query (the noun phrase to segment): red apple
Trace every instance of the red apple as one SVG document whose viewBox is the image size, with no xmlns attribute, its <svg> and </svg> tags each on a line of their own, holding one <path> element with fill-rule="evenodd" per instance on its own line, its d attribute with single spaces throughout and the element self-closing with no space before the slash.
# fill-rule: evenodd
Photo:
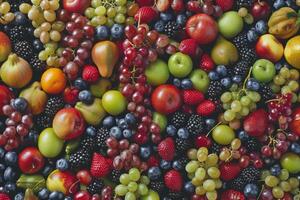
<svg viewBox="0 0 300 200">
<path fill-rule="evenodd" d="M 299 136 L 300 136 L 300 107 L 299 107 L 295 109 L 294 110 L 292 114 L 292 120 L 289 126 L 290 126 L 290 129 L 292 132 L 293 133 Z"/>
<path fill-rule="evenodd" d="M 263 109 L 258 109 L 248 115 L 245 119 L 243 125 L 244 130 L 251 136 L 258 137 L 263 135 L 267 129 L 268 125 L 268 116 L 267 112 Z"/>
<path fill-rule="evenodd" d="M 213 42 L 216 38 L 218 34 L 218 27 L 216 22 L 213 18 L 206 14 L 196 14 L 189 18 L 186 24 L 186 31 L 189 36 L 194 39 L 200 44 L 207 44 Z"/>
<path fill-rule="evenodd" d="M 79 190 L 79 182 L 76 178 L 71 172 L 67 171 L 53 170 L 55 171 L 51 172 L 47 179 L 46 184 L 48 190 L 52 192 L 53 191 L 58 191 L 64 193 L 65 195 L 74 194 Z"/>
<path fill-rule="evenodd" d="M 181 100 L 180 92 L 175 86 L 171 85 L 161 85 L 154 90 L 151 97 L 151 101 L 153 106 L 155 110 L 163 114 L 169 114 L 174 112 L 179 109 L 182 103 L 182 98 Z"/>
<path fill-rule="evenodd" d="M 271 11 L 271 9 L 269 5 L 266 1 L 258 1 L 254 3 L 251 9 L 251 13 L 255 20 L 257 20 L 264 19 L 268 17 Z"/>
<path fill-rule="evenodd" d="M 63 0 L 63 8 L 69 12 L 72 13 L 82 13 L 84 12 L 86 8 L 88 8 L 90 4 L 90 0 Z"/>
<path fill-rule="evenodd" d="M 73 108 L 64 108 L 57 112 L 53 120 L 53 124 L 52 125 L 55 133 L 58 137 L 62 139 L 67 140 L 73 139 L 78 137 L 84 132 L 86 124 L 83 117 L 79 111 L 77 109 Z"/>
<path fill-rule="evenodd" d="M 81 170 L 77 172 L 76 177 L 80 182 L 81 184 L 85 185 L 89 185 L 91 183 L 92 179 L 91 175 L 89 171 L 90 170 Z"/>
<path fill-rule="evenodd" d="M 184 2 L 183 0 L 173 0 L 171 4 L 171 8 L 177 13 L 178 13 L 184 10 L 185 7 Z"/>
<path fill-rule="evenodd" d="M 44 158 L 37 148 L 33 147 L 26 147 L 18 156 L 18 165 L 20 169 L 23 173 L 32 174 L 36 173 L 37 172 L 41 169 L 43 168 L 45 162 Z"/>
<path fill-rule="evenodd" d="M 207 148 L 211 146 L 212 142 L 210 138 L 204 135 L 199 135 L 195 140 L 195 144 L 197 148 L 203 147 L 207 147 Z"/>
<path fill-rule="evenodd" d="M 5 33 L 0 31 L 0 62 L 4 62 L 7 58 L 11 52 L 11 42 L 9 38 Z"/>
<path fill-rule="evenodd" d="M 14 99 L 14 96 L 12 92 L 4 85 L 0 85 L 0 116 L 3 115 L 2 107 L 5 105 L 9 104 L 10 101 L 13 97 Z"/>
<path fill-rule="evenodd" d="M 91 196 L 89 192 L 85 191 L 81 191 L 77 192 L 74 196 L 74 200 L 90 200 L 91 198 Z"/>
</svg>

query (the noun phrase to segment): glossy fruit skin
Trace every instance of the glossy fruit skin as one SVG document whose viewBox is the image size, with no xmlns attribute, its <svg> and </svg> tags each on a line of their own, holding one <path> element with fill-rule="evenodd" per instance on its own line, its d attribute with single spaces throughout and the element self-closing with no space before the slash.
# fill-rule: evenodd
<svg viewBox="0 0 300 200">
<path fill-rule="evenodd" d="M 90 200 L 91 199 L 91 195 L 86 191 L 81 191 L 77 192 L 74 196 L 74 200 Z"/>
<path fill-rule="evenodd" d="M 169 114 L 174 112 L 179 109 L 182 103 L 182 98 L 181 100 L 180 92 L 175 86 L 171 85 L 161 85 L 155 89 L 152 94 L 151 99 L 152 104 L 155 110 L 163 114 Z"/>
<path fill-rule="evenodd" d="M 296 108 L 293 112 L 292 116 L 292 120 L 290 124 L 290 128 L 292 132 L 293 133 L 299 136 L 300 136 L 300 107 Z"/>
<path fill-rule="evenodd" d="M 88 185 L 91 183 L 92 179 L 92 177 L 89 171 L 87 170 L 81 170 L 77 172 L 76 177 L 80 182 L 81 184 Z"/>
<path fill-rule="evenodd" d="M 9 104 L 10 100 L 14 97 L 13 93 L 4 85 L 0 85 L 0 116 L 3 115 L 2 107 L 7 104 Z"/>
<path fill-rule="evenodd" d="M 215 40 L 218 34 L 218 28 L 217 24 L 213 18 L 205 14 L 198 14 L 191 17 L 190 17 L 186 24 L 186 31 L 189 36 L 194 39 L 200 44 L 206 44 L 210 43 Z"/>
<path fill-rule="evenodd" d="M 150 63 L 150 65 L 146 68 L 145 73 L 147 80 L 148 83 L 154 86 L 159 86 L 157 85 L 165 84 L 169 78 L 170 74 L 168 69 L 168 65 L 162 60 L 159 59 L 154 62 Z"/>
<path fill-rule="evenodd" d="M 207 91 L 209 85 L 209 81 L 210 81 L 208 76 L 206 72 L 200 69 L 193 70 L 189 77 L 193 84 L 193 86 L 195 89 L 200 91 L 204 93 Z"/>
<path fill-rule="evenodd" d="M 53 158 L 60 154 L 63 148 L 64 141 L 59 138 L 58 138 L 53 129 L 54 128 L 48 128 L 44 130 L 43 130 L 39 136 L 38 141 L 38 146 L 40 153 L 44 156 L 48 158 Z"/>
<path fill-rule="evenodd" d="M 255 79 L 261 82 L 268 82 L 272 80 L 276 73 L 276 70 L 274 64 L 268 60 L 264 59 L 259 59 L 253 64 L 253 68 L 252 72 Z"/>
<path fill-rule="evenodd" d="M 284 54 L 285 58 L 289 64 L 293 66 L 295 68 L 300 69 L 300 63 L 299 59 L 297 59 L 300 55 L 300 49 L 299 51 L 300 45 L 300 36 L 296 36 L 288 40 L 288 41 L 285 47 Z"/>
<path fill-rule="evenodd" d="M 235 137 L 234 131 L 229 126 L 225 125 L 219 125 L 213 130 L 212 135 L 213 139 L 219 144 L 226 145 L 230 144 L 231 142 Z"/>
<path fill-rule="evenodd" d="M 183 78 L 185 77 L 191 72 L 193 67 L 193 63 L 190 57 L 180 52 L 177 52 L 170 57 L 168 63 L 169 70 L 172 75 L 178 78 Z"/>
<path fill-rule="evenodd" d="M 50 68 L 44 72 L 41 78 L 41 81 L 42 89 L 49 94 L 58 94 L 62 92 L 63 92 L 66 86 L 66 77 L 62 70 L 57 68 Z"/>
<path fill-rule="evenodd" d="M 232 38 L 242 31 L 244 22 L 243 21 L 243 20 L 238 14 L 236 11 L 231 11 L 224 13 L 218 21 L 218 24 L 219 30 L 224 37 L 228 38 Z"/>
<path fill-rule="evenodd" d="M 251 9 L 251 13 L 255 20 L 257 20 L 267 18 L 270 13 L 271 9 L 269 5 L 266 1 L 261 1 L 259 2 L 255 2 Z"/>
<path fill-rule="evenodd" d="M 8 56 L 11 52 L 12 47 L 11 46 L 11 42 L 9 38 L 5 33 L 0 31 L 0 62 L 2 62 L 6 60 Z"/>
<path fill-rule="evenodd" d="M 83 13 L 88 6 L 89 8 L 90 2 L 90 0 L 63 0 L 63 8 L 69 12 L 72 13 Z"/>
<path fill-rule="evenodd" d="M 288 170 L 290 173 L 295 174 L 299 172 L 300 172 L 300 159 L 299 155 L 298 155 L 294 153 L 288 153 L 284 154 L 281 158 L 280 162 L 282 167 Z"/>
<path fill-rule="evenodd" d="M 248 135 L 256 137 L 262 136 L 265 132 L 267 128 L 268 122 L 268 116 L 266 111 L 262 109 L 258 109 L 251 113 L 245 118 L 243 126 L 245 131 L 249 134 Z"/>
<path fill-rule="evenodd" d="M 37 172 L 41 169 L 43 168 L 45 162 L 44 158 L 37 148 L 33 147 L 26 147 L 18 156 L 18 165 L 20 169 L 23 173 L 33 174 Z"/>
<path fill-rule="evenodd" d="M 112 115 L 118 115 L 122 113 L 126 109 L 127 103 L 127 102 L 124 96 L 119 91 L 115 90 L 110 90 L 105 93 L 104 94 L 102 98 L 102 105 L 106 112 L 107 112 Z"/>
</svg>

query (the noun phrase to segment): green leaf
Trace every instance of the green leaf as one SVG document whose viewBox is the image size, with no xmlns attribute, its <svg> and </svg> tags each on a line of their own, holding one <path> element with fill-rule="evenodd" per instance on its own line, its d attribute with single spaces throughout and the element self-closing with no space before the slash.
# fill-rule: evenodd
<svg viewBox="0 0 300 200">
<path fill-rule="evenodd" d="M 298 14 L 294 12 L 291 12 L 287 13 L 287 15 L 288 18 L 293 18 L 298 17 Z"/>
</svg>

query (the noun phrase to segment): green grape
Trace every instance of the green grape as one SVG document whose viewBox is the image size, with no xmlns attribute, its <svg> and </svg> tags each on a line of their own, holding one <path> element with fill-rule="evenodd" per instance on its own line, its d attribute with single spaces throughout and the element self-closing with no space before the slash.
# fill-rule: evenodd
<svg viewBox="0 0 300 200">
<path fill-rule="evenodd" d="M 56 61 L 56 58 L 52 56 L 49 56 L 46 61 L 46 64 L 49 66 L 54 66 Z"/>
<path fill-rule="evenodd" d="M 50 22 L 54 22 L 56 20 L 56 16 L 55 11 L 51 10 L 45 10 L 43 13 L 43 15 L 46 21 Z"/>
<path fill-rule="evenodd" d="M 114 20 L 115 22 L 121 24 L 125 23 L 126 18 L 124 14 L 120 13 L 119 13 L 115 16 Z"/>
<path fill-rule="evenodd" d="M 229 90 L 232 92 L 236 92 L 237 91 L 239 87 L 238 84 L 234 83 L 233 83 Z"/>
<path fill-rule="evenodd" d="M 207 173 L 211 178 L 216 179 L 220 177 L 220 170 L 216 167 L 210 167 L 209 169 L 208 167 Z"/>
<path fill-rule="evenodd" d="M 211 192 L 215 190 L 216 186 L 214 181 L 210 179 L 208 179 L 203 182 L 203 187 L 207 192 Z"/>
<path fill-rule="evenodd" d="M 230 121 L 234 120 L 236 116 L 236 113 L 234 111 L 230 110 L 226 110 L 224 113 L 224 119 L 229 122 Z"/>
<path fill-rule="evenodd" d="M 197 156 L 199 162 L 203 162 L 206 161 L 207 157 L 207 154 L 203 153 L 199 153 Z"/>
<path fill-rule="evenodd" d="M 232 99 L 232 94 L 230 92 L 226 92 L 222 94 L 220 98 L 223 103 L 229 103 Z"/>
<path fill-rule="evenodd" d="M 196 180 L 197 179 L 200 181 L 204 180 L 204 179 L 206 175 L 206 170 L 203 168 L 201 167 L 197 169 L 195 173 Z"/>
<path fill-rule="evenodd" d="M 291 90 L 291 91 L 295 92 L 298 91 L 299 87 L 299 83 L 297 81 L 293 80 L 292 80 L 290 81 L 289 81 L 288 85 Z"/>
<path fill-rule="evenodd" d="M 117 13 L 115 8 L 111 7 L 107 9 L 107 17 L 112 18 L 114 18 L 115 17 Z"/>
<path fill-rule="evenodd" d="M 197 154 L 203 153 L 207 155 L 208 155 L 208 149 L 206 147 L 202 147 L 198 149 Z"/>
<path fill-rule="evenodd" d="M 31 3 L 36 6 L 39 6 L 41 2 L 41 0 L 31 0 Z"/>
<path fill-rule="evenodd" d="M 57 21 L 52 24 L 52 29 L 57 31 L 62 32 L 63 31 L 65 27 L 64 23 L 60 21 Z"/>
<path fill-rule="evenodd" d="M 48 57 L 49 56 L 45 50 L 44 50 L 40 52 L 38 56 L 41 61 L 46 61 Z"/>
<path fill-rule="evenodd" d="M 294 69 L 290 69 L 290 79 L 292 80 L 296 80 L 296 82 L 299 78 L 299 74 L 298 70 Z"/>
<path fill-rule="evenodd" d="M 28 14 L 28 18 L 33 21 L 36 21 L 39 17 L 39 11 L 37 7 L 33 6 L 32 7 L 29 11 Z"/>
<path fill-rule="evenodd" d="M 282 181 L 282 183 L 281 181 L 279 185 L 284 192 L 288 192 L 291 191 L 292 188 L 291 187 L 290 183 L 287 181 Z"/>
<path fill-rule="evenodd" d="M 189 173 L 187 174 L 188 178 L 192 180 L 194 177 L 195 176 L 194 173 Z"/>
<path fill-rule="evenodd" d="M 138 187 L 138 194 L 143 195 L 141 196 L 147 195 L 149 191 L 148 187 L 144 184 L 139 184 Z"/>
<path fill-rule="evenodd" d="M 119 196 L 125 196 L 126 194 L 127 192 L 128 194 L 128 190 L 126 186 L 119 184 L 121 185 L 118 185 L 115 189 L 115 193 Z"/>
<path fill-rule="evenodd" d="M 298 98 L 298 97 L 296 93 L 291 93 L 292 95 L 292 103 L 296 103 Z"/>
<path fill-rule="evenodd" d="M 266 170 L 263 170 L 261 174 L 261 179 L 264 180 L 265 180 L 266 177 L 270 175 L 271 175 L 270 171 Z"/>
<path fill-rule="evenodd" d="M 250 112 L 248 107 L 242 107 L 242 110 L 240 112 L 241 116 L 245 117 L 246 116 L 250 113 L 248 112 Z"/>
<path fill-rule="evenodd" d="M 127 187 L 130 192 L 135 192 L 138 188 L 138 184 L 135 182 L 130 182 Z"/>
<path fill-rule="evenodd" d="M 122 6 L 126 5 L 127 1 L 128 0 L 115 0 L 115 2 L 118 6 Z"/>
<path fill-rule="evenodd" d="M 96 8 L 95 9 L 94 11 L 96 15 L 100 16 L 104 16 L 105 15 L 107 11 L 105 7 L 104 6 L 100 6 Z"/>
<path fill-rule="evenodd" d="M 1 14 L 5 14 L 9 12 L 11 8 L 9 3 L 7 2 L 2 2 L 0 6 L 0 12 Z"/>
<path fill-rule="evenodd" d="M 265 180 L 265 184 L 270 187 L 274 187 L 278 185 L 279 182 L 278 178 L 272 175 L 268 175 L 270 176 L 267 176 Z"/>
<path fill-rule="evenodd" d="M 128 192 L 125 196 L 125 198 L 123 199 L 128 200 L 136 200 L 136 197 L 134 193 L 130 192 Z"/>
<path fill-rule="evenodd" d="M 205 163 L 207 167 L 209 167 L 216 166 L 218 162 L 218 155 L 217 155 L 213 153 L 214 154 L 209 154 Z"/>
<path fill-rule="evenodd" d="M 291 177 L 288 181 L 290 184 L 293 190 L 294 189 L 299 187 L 299 180 L 297 178 L 293 177 Z"/>
<path fill-rule="evenodd" d="M 217 180 L 213 180 L 215 181 L 216 189 L 220 189 L 222 186 L 222 181 L 219 179 L 215 179 Z"/>
<path fill-rule="evenodd" d="M 253 102 L 259 102 L 261 98 L 259 93 L 253 91 L 249 91 L 248 90 L 247 95 Z"/>
<path fill-rule="evenodd" d="M 97 26 L 102 25 L 106 23 L 107 23 L 107 18 L 104 16 L 96 16 L 92 18 L 91 21 L 92 26 Z"/>
<path fill-rule="evenodd" d="M 119 179 L 120 183 L 124 185 L 128 185 L 130 181 L 130 178 L 128 174 L 125 173 L 121 175 Z"/>
<path fill-rule="evenodd" d="M 58 10 L 60 5 L 59 6 L 59 1 L 57 0 L 54 0 L 50 1 L 50 10 Z"/>
<path fill-rule="evenodd" d="M 223 107 L 224 110 L 226 110 L 230 109 L 231 105 L 230 103 L 223 103 L 222 107 Z"/>
<path fill-rule="evenodd" d="M 27 3 L 23 3 L 19 6 L 19 10 L 24 14 L 28 14 L 29 10 L 31 9 L 31 5 Z"/>
<path fill-rule="evenodd" d="M 200 180 L 195 177 L 192 177 L 192 181 L 191 181 L 194 186 L 198 186 L 202 185 L 202 181 L 204 180 Z"/>
<path fill-rule="evenodd" d="M 290 75 L 290 72 L 288 68 L 286 67 L 282 67 L 279 72 L 279 76 L 280 75 L 285 79 L 289 79 Z"/>
<path fill-rule="evenodd" d="M 281 188 L 277 186 L 278 187 L 275 187 L 272 189 L 272 193 L 274 197 L 278 199 L 283 197 L 284 196 L 284 192 Z"/>
<path fill-rule="evenodd" d="M 241 97 L 240 101 L 243 107 L 244 106 L 249 106 L 251 102 L 251 100 L 248 96 L 244 96 L 242 97 Z"/>
<path fill-rule="evenodd" d="M 139 170 L 136 168 L 131 168 L 129 171 L 129 177 L 131 181 L 138 181 L 139 180 L 141 175 Z"/>
<path fill-rule="evenodd" d="M 199 166 L 199 162 L 197 161 L 191 161 L 186 165 L 185 170 L 189 173 L 194 173 L 196 171 Z"/>
<path fill-rule="evenodd" d="M 290 93 L 293 91 L 288 87 L 290 86 L 286 86 L 286 85 L 281 88 L 281 93 L 284 94 Z"/>
<path fill-rule="evenodd" d="M 252 102 L 249 106 L 249 110 L 251 111 L 256 110 L 257 106 L 256 103 Z"/>
<path fill-rule="evenodd" d="M 281 181 L 285 181 L 288 180 L 289 176 L 289 173 L 287 169 L 283 169 L 280 171 L 279 178 Z"/>
<path fill-rule="evenodd" d="M 209 200 L 216 200 L 218 195 L 217 196 L 217 192 L 215 191 L 211 191 L 206 193 L 206 198 Z"/>
<path fill-rule="evenodd" d="M 92 0 L 91 3 L 92 7 L 96 8 L 100 6 L 101 6 L 101 0 Z"/>
<path fill-rule="evenodd" d="M 280 86 L 284 84 L 285 83 L 285 79 L 280 75 L 276 75 L 273 79 L 274 84 Z"/>
<path fill-rule="evenodd" d="M 126 20 L 126 25 L 133 25 L 135 22 L 134 18 L 132 17 L 127 17 Z"/>
<path fill-rule="evenodd" d="M 90 7 L 86 9 L 84 14 L 85 14 L 86 17 L 90 19 L 94 17 L 96 14 L 95 13 L 95 9 L 91 7 Z"/>
<path fill-rule="evenodd" d="M 240 102 L 241 101 L 235 100 L 231 103 L 231 110 L 234 112 L 240 112 L 242 108 L 242 106 Z"/>
<path fill-rule="evenodd" d="M 106 17 L 107 20 L 105 24 L 106 26 L 111 27 L 112 27 L 114 23 L 113 19 L 107 18 Z"/>
<path fill-rule="evenodd" d="M 300 200 L 300 194 L 298 194 L 294 196 L 293 199 L 294 200 Z"/>
<path fill-rule="evenodd" d="M 197 188 L 196 186 L 195 192 L 197 195 L 201 195 L 200 196 L 205 194 L 206 192 L 204 188 L 202 187 L 204 186 L 198 186 Z"/>
<path fill-rule="evenodd" d="M 119 6 L 116 8 L 117 12 L 117 13 L 124 14 L 128 13 L 127 12 L 127 10 L 126 6 Z"/>
<path fill-rule="evenodd" d="M 52 30 L 50 33 L 50 39 L 55 42 L 59 42 L 61 39 L 61 35 L 58 31 Z"/>
<path fill-rule="evenodd" d="M 281 87 L 273 83 L 272 84 L 271 82 L 270 87 L 273 93 L 279 93 L 281 88 Z"/>
<path fill-rule="evenodd" d="M 150 184 L 150 180 L 149 177 L 143 175 L 142 177 L 141 175 L 140 182 L 141 183 L 142 183 L 146 185 Z"/>
</svg>

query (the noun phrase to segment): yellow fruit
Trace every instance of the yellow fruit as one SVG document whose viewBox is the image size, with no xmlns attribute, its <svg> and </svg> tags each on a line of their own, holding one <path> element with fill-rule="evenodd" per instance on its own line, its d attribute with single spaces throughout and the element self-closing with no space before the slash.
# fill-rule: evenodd
<svg viewBox="0 0 300 200">
<path fill-rule="evenodd" d="M 285 58 L 289 64 L 298 69 L 300 69 L 300 58 L 299 60 L 300 54 L 300 36 L 296 36 L 292 38 L 287 42 L 284 52 L 284 54 Z"/>
</svg>

